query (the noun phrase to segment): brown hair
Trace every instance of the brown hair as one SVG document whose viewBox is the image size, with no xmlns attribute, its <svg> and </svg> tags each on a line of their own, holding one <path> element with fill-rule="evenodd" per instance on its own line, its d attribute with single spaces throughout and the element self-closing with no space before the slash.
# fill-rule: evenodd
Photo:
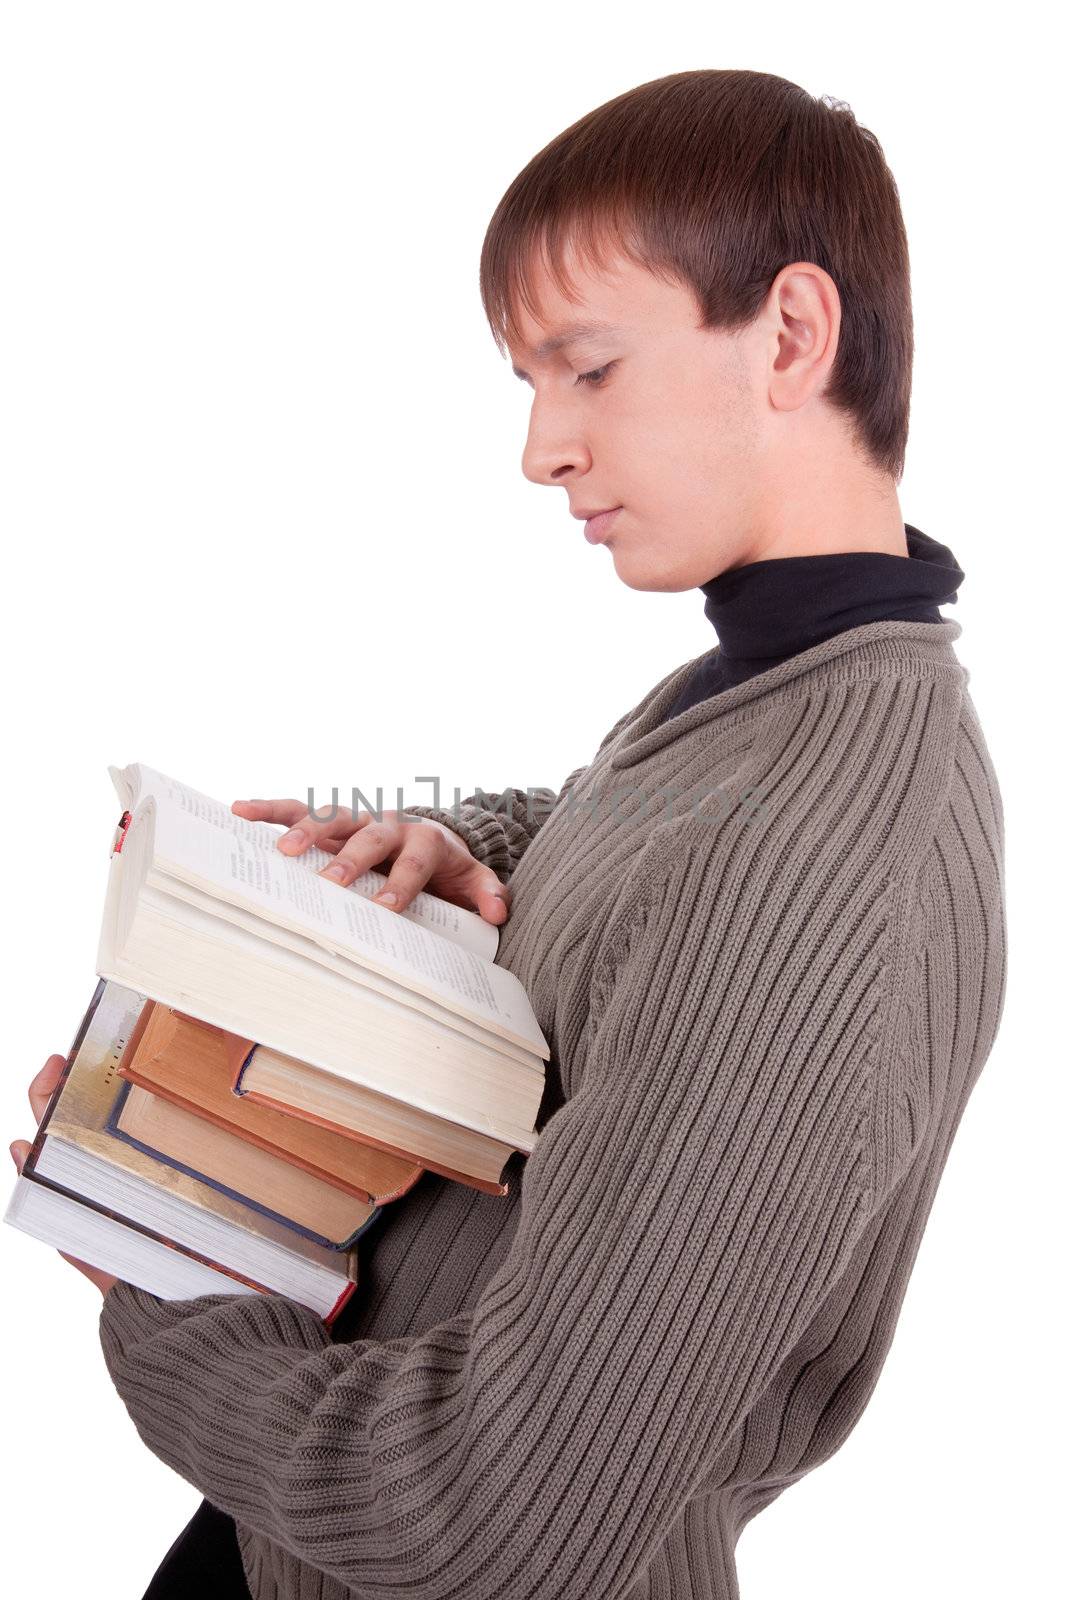
<svg viewBox="0 0 1067 1600">
<path fill-rule="evenodd" d="M 825 95 L 819 100 L 791 81 L 760 71 L 707 69 L 677 73 L 637 86 L 588 113 L 547 144 L 512 181 L 492 216 L 483 245 L 480 270 L 481 297 L 495 340 L 504 351 L 518 300 L 540 321 L 529 273 L 534 250 L 539 245 L 548 271 L 567 299 L 576 297 L 561 260 L 566 244 L 601 267 L 611 246 L 655 274 L 689 283 L 701 304 L 704 328 L 736 330 L 754 319 L 777 273 L 792 261 L 812 261 L 833 277 L 843 307 L 838 349 L 823 399 L 850 417 L 852 437 L 874 467 L 900 481 L 907 442 L 913 346 L 908 249 L 898 192 L 877 137 L 858 123 L 849 105 Z"/>
</svg>

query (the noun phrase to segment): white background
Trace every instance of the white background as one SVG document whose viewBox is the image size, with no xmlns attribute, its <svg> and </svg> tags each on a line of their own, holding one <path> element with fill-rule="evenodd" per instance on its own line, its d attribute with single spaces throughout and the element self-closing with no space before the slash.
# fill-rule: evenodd
<svg viewBox="0 0 1067 1600">
<path fill-rule="evenodd" d="M 902 195 L 912 254 L 917 356 L 903 516 L 953 550 L 967 576 L 950 616 L 1006 800 L 1010 983 L 1002 1029 L 954 1144 L 877 1395 L 840 1453 L 754 1521 L 737 1548 L 743 1600 L 1048 1595 L 1060 1570 L 1051 1529 L 1060 1512 L 1062 1327 L 1052 1319 L 1049 1278 L 1061 1269 L 1062 1047 L 1057 1015 L 1062 798 L 1051 767 L 1063 737 L 1055 630 L 1061 601 L 1062 274 L 1058 61 L 1034 6 L 1013 5 L 990 33 L 974 8 L 741 7 L 553 5 L 52 4 L 37 0 L 0 11 L 0 475 L 4 576 L 6 1037 L 3 1108 L 9 1139 L 31 1131 L 24 1086 L 50 1051 L 64 1050 L 93 988 L 97 926 L 116 806 L 105 765 L 141 759 L 222 798 L 403 785 L 407 802 L 430 798 L 416 776 L 440 773 L 446 789 L 559 783 L 654 681 L 713 643 L 699 595 L 631 592 L 565 509 L 519 470 L 530 397 L 493 346 L 476 290 L 480 239 L 503 189 L 537 149 L 586 111 L 639 82 L 698 65 L 766 69 L 847 101 L 882 141 Z M 97 1341 L 98 1293 L 52 1252 L 6 1227 L 3 1247 L 7 1592 L 137 1598 L 200 1496 L 143 1448 L 109 1381 Z"/>
</svg>

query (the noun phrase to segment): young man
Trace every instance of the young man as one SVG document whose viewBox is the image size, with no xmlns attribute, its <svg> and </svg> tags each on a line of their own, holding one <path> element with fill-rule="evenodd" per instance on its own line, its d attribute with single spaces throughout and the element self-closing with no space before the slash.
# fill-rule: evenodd
<svg viewBox="0 0 1067 1600">
<path fill-rule="evenodd" d="M 342 883 L 385 861 L 397 910 L 427 884 L 502 924 L 498 959 L 524 981 L 552 1048 L 538 1144 L 501 1200 L 428 1176 L 367 1242 L 360 1297 L 333 1341 L 310 1312 L 282 1299 L 216 1296 L 170 1304 L 106 1279 L 101 1331 L 108 1368 L 147 1445 L 204 1493 L 212 1534 L 233 1517 L 249 1591 L 259 1600 L 417 1595 L 423 1600 L 588 1600 L 655 1595 L 720 1600 L 737 1596 L 734 1545 L 749 1519 L 843 1443 L 874 1390 L 954 1131 L 999 1027 L 1004 989 L 1003 815 L 997 782 L 953 644 L 962 628 L 938 613 L 964 576 L 948 549 L 902 521 L 896 494 L 906 440 L 911 357 L 907 251 L 895 188 L 877 142 L 844 110 L 768 74 L 680 73 L 619 97 L 558 137 L 512 183 L 488 229 L 481 281 L 490 322 L 534 396 L 523 471 L 565 495 L 624 583 L 642 591 L 699 588 L 720 642 L 652 687 L 559 791 L 472 796 L 458 808 L 318 821 L 295 801 L 234 803 L 245 814 L 293 823 L 282 849 L 326 844 Z"/>
</svg>

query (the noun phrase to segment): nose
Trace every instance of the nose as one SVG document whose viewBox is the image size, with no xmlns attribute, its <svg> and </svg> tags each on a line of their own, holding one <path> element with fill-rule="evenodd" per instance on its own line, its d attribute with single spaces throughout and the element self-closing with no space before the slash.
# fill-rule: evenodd
<svg viewBox="0 0 1067 1600">
<path fill-rule="evenodd" d="M 590 466 L 590 454 L 587 444 L 565 413 L 558 411 L 553 415 L 545 406 L 539 407 L 536 398 L 531 413 L 527 439 L 522 456 L 522 472 L 532 482 L 550 486 L 567 483 L 572 475 L 583 476 Z"/>
</svg>

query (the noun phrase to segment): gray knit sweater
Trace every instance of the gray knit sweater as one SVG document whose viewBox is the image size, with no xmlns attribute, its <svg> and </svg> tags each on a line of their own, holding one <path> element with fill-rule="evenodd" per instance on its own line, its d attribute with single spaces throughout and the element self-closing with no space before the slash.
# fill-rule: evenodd
<svg viewBox="0 0 1067 1600">
<path fill-rule="evenodd" d="M 105 1297 L 100 1332 L 109 1372 L 147 1446 L 236 1521 L 250 1589 L 256 1600 L 653 1600 L 727 1600 L 737 1594 L 733 1546 L 747 1521 L 842 1444 L 864 1409 L 886 1356 L 918 1245 L 959 1119 L 999 1028 L 1005 985 L 1003 818 L 998 784 L 953 644 L 960 624 L 882 621 L 848 630 L 662 723 L 694 660 L 673 671 L 612 729 L 590 764 L 535 806 L 509 793 L 437 813 L 514 887 L 497 959 L 523 980 L 553 1051 L 535 1152 L 509 1163 L 509 1196 L 491 1197 L 431 1175 L 389 1210 L 367 1256 L 353 1324 L 334 1342 L 313 1313 L 279 1297 L 212 1296 L 169 1303 L 122 1284 Z"/>
</svg>

